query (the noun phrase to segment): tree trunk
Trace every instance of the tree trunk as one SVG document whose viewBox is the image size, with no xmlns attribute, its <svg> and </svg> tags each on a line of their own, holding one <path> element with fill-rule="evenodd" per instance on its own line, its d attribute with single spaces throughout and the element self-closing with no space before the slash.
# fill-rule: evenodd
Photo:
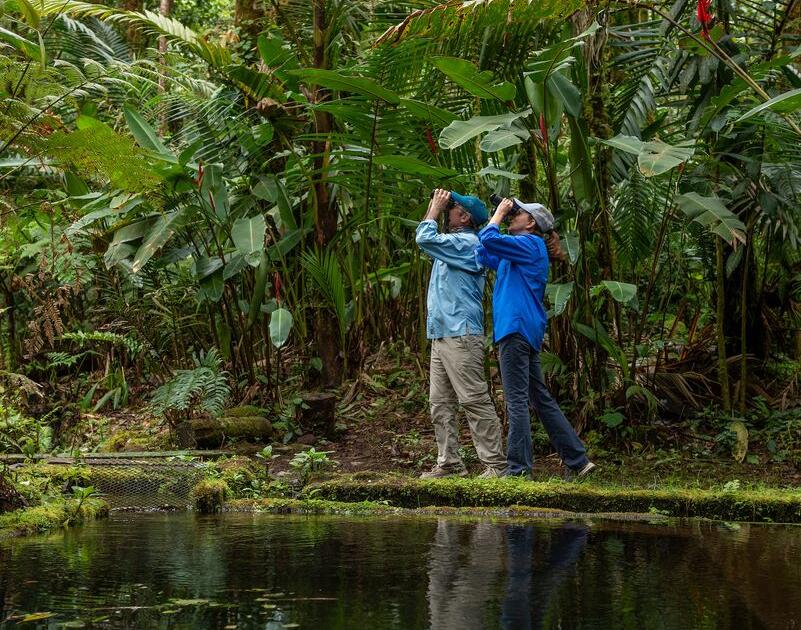
<svg viewBox="0 0 801 630">
<path fill-rule="evenodd" d="M 315 109 L 314 115 L 315 131 L 319 139 L 312 143 L 315 179 L 313 184 L 314 200 L 315 240 L 319 247 L 324 249 L 336 234 L 338 214 L 336 204 L 331 201 L 327 175 L 328 161 L 330 149 L 330 134 L 332 130 L 332 118 L 330 113 Z M 315 316 L 315 327 L 317 351 L 322 361 L 322 378 L 324 386 L 332 386 L 341 382 L 341 374 L 338 322 L 326 313 L 326 309 L 320 307 Z M 327 20 L 324 0 L 313 0 L 313 67 L 321 69 L 328 69 L 329 61 L 326 54 L 327 42 Z M 312 100 L 318 104 L 329 99 L 329 92 L 319 87 L 315 87 Z"/>
<path fill-rule="evenodd" d="M 243 31 L 249 39 L 254 40 L 257 38 L 261 30 L 261 23 L 265 16 L 262 4 L 259 0 L 236 0 L 235 5 L 235 14 L 234 21 L 235 25 Z"/>
<path fill-rule="evenodd" d="M 127 32 L 127 38 L 132 47 L 138 47 L 141 42 L 139 32 L 135 26 L 129 25 Z M 122 8 L 127 11 L 136 12 L 141 12 L 143 8 L 143 0 L 124 0 Z"/>
<path fill-rule="evenodd" d="M 725 269 L 723 251 L 723 241 L 719 238 L 715 238 L 716 259 L 716 326 L 718 361 L 718 374 L 721 390 L 721 398 L 723 409 L 728 413 L 731 408 L 730 402 L 728 369 L 727 362 L 725 324 Z"/>
</svg>

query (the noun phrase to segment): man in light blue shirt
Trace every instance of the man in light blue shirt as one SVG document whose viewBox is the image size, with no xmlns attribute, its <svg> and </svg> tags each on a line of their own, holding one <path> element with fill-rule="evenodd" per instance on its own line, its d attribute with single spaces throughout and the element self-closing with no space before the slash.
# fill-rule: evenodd
<svg viewBox="0 0 801 630">
<path fill-rule="evenodd" d="M 490 397 L 484 371 L 483 298 L 485 271 L 475 257 L 479 244 L 477 230 L 488 218 L 486 206 L 478 198 L 437 189 L 432 196 L 425 218 L 417 227 L 416 241 L 421 250 L 434 259 L 428 291 L 427 337 L 432 340 L 430 371 L 430 406 L 438 451 L 437 464 L 428 472 L 422 474 L 424 478 L 468 475 L 458 451 L 458 430 L 456 416 L 459 404 L 465 411 L 478 457 L 486 467 L 481 477 L 501 477 L 506 467 L 506 457 L 502 447 L 501 425 Z M 442 212 L 447 212 L 448 233 L 439 233 L 437 221 Z"/>
</svg>

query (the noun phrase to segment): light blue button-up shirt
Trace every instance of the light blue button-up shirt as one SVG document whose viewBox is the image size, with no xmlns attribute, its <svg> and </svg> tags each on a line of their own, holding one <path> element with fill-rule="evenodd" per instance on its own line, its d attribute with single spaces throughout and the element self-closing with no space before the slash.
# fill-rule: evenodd
<svg viewBox="0 0 801 630">
<path fill-rule="evenodd" d="M 427 338 L 432 339 L 483 334 L 483 312 L 482 303 L 485 281 L 485 270 L 476 257 L 479 240 L 475 231 L 467 230 L 445 234 L 439 233 L 436 220 L 424 220 L 417 226 L 416 241 L 421 250 L 434 259 L 429 283 L 427 301 Z"/>
</svg>

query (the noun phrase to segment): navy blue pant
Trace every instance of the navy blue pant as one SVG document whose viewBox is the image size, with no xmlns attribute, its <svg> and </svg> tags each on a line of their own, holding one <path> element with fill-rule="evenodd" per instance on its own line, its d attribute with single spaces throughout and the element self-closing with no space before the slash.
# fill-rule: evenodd
<svg viewBox="0 0 801 630">
<path fill-rule="evenodd" d="M 575 471 L 581 470 L 588 462 L 584 445 L 564 415 L 545 384 L 540 363 L 539 352 L 532 347 L 522 335 L 515 333 L 502 339 L 499 343 L 500 368 L 509 424 L 507 455 L 507 473 L 512 475 L 529 474 L 533 465 L 530 407 L 534 408 L 548 435 L 552 445 L 567 467 Z"/>
</svg>

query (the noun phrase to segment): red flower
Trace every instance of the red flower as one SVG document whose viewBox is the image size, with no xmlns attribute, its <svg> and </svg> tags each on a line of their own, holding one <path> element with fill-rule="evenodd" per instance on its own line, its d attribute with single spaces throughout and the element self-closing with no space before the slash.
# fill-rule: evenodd
<svg viewBox="0 0 801 630">
<path fill-rule="evenodd" d="M 702 28 L 703 36 L 709 41 L 709 28 L 712 22 L 713 17 L 710 11 L 712 2 L 712 0 L 698 0 L 696 17 Z"/>
<path fill-rule="evenodd" d="M 427 127 L 425 130 L 427 142 L 428 142 L 431 151 L 435 156 L 438 152 L 438 148 L 436 143 L 433 137 L 431 130 Z"/>
<path fill-rule="evenodd" d="M 543 113 L 540 113 L 539 119 L 539 123 L 540 131 L 542 137 L 543 145 L 548 145 L 548 134 L 546 122 L 545 118 Z"/>
</svg>

